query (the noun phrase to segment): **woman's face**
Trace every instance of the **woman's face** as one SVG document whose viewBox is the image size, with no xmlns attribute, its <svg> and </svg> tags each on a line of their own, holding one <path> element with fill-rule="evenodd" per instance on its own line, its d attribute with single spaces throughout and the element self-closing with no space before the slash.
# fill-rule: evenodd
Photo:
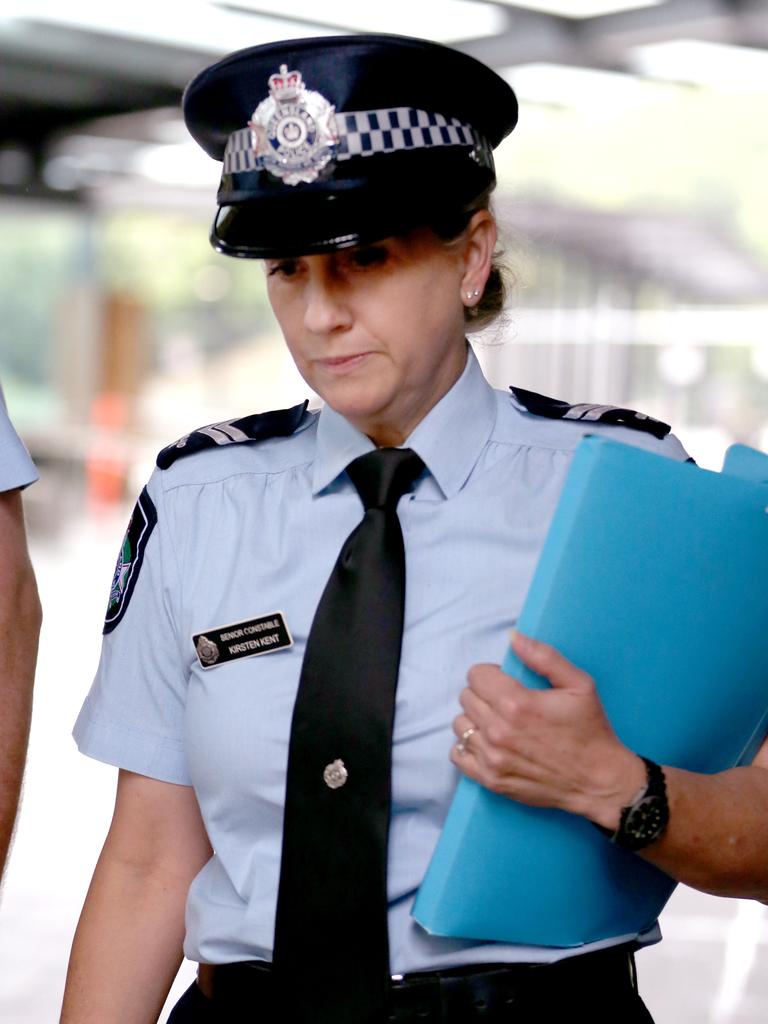
<svg viewBox="0 0 768 1024">
<path fill-rule="evenodd" d="M 266 261 L 269 299 L 293 358 L 303 378 L 321 398 L 379 445 L 399 445 L 461 375 L 465 362 L 463 294 L 485 283 L 473 222 L 478 218 L 496 228 L 489 213 L 475 214 L 466 234 L 448 246 L 427 228 L 365 246 L 321 255 Z"/>
</svg>

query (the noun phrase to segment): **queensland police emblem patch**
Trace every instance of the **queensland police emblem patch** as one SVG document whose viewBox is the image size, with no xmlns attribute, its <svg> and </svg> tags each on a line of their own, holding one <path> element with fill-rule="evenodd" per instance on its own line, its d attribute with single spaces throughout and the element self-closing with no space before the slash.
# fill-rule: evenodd
<svg viewBox="0 0 768 1024">
<path fill-rule="evenodd" d="M 315 181 L 320 172 L 334 157 L 338 140 L 334 119 L 335 108 L 319 93 L 306 89 L 300 72 L 281 65 L 280 70 L 269 78 L 270 95 L 258 105 L 249 122 L 254 152 L 261 166 L 290 185 Z"/>
<path fill-rule="evenodd" d="M 126 610 L 137 581 L 147 542 L 157 521 L 156 509 L 145 486 L 142 491 L 132 513 L 119 553 L 110 591 L 108 607 L 103 630 L 104 635 L 110 632 L 119 624 Z"/>
</svg>

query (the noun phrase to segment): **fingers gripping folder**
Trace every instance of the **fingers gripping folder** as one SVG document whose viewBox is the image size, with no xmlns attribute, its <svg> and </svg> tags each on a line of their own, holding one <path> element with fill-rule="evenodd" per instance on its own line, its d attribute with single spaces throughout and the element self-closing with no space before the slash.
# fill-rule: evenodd
<svg viewBox="0 0 768 1024">
<path fill-rule="evenodd" d="M 659 763 L 712 774 L 752 760 L 768 729 L 768 455 L 740 445 L 730 448 L 720 474 L 612 441 L 590 436 L 582 441 L 572 463 L 518 624 L 521 631 L 553 645 L 592 676 L 612 725 L 625 745 Z M 674 880 L 631 852 L 616 847 L 586 820 L 559 810 L 526 806 L 487 790 L 462 777 L 412 914 L 432 934 L 550 946 L 570 946 L 606 938 L 637 934 L 654 922 L 675 887 Z M 509 652 L 502 668 L 529 686 L 548 685 Z"/>
</svg>

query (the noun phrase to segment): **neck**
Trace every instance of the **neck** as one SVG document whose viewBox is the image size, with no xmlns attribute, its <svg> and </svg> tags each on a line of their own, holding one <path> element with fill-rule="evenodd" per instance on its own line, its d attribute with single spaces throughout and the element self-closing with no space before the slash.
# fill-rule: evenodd
<svg viewBox="0 0 768 1024">
<path fill-rule="evenodd" d="M 379 448 L 401 446 L 420 423 L 453 387 L 461 376 L 466 366 L 468 348 L 468 344 L 465 340 L 461 358 L 451 372 L 436 390 L 430 401 L 417 408 L 409 418 L 401 418 L 396 422 L 383 418 L 375 422 L 355 423 L 353 419 L 349 420 Z"/>
</svg>

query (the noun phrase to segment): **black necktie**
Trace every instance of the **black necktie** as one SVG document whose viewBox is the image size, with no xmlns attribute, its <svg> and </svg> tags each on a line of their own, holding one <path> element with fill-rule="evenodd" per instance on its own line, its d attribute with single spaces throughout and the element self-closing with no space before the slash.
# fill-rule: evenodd
<svg viewBox="0 0 768 1024">
<path fill-rule="evenodd" d="M 309 634 L 291 728 L 273 966 L 285 1016 L 307 1024 L 371 1024 L 385 1020 L 389 975 L 387 915 L 387 847 L 390 811 L 392 730 L 403 626 L 406 557 L 396 505 L 424 467 L 420 457 L 408 449 L 387 448 L 373 451 L 353 461 L 346 469 L 365 506 L 364 518 L 345 541 L 322 596 Z"/>
</svg>

